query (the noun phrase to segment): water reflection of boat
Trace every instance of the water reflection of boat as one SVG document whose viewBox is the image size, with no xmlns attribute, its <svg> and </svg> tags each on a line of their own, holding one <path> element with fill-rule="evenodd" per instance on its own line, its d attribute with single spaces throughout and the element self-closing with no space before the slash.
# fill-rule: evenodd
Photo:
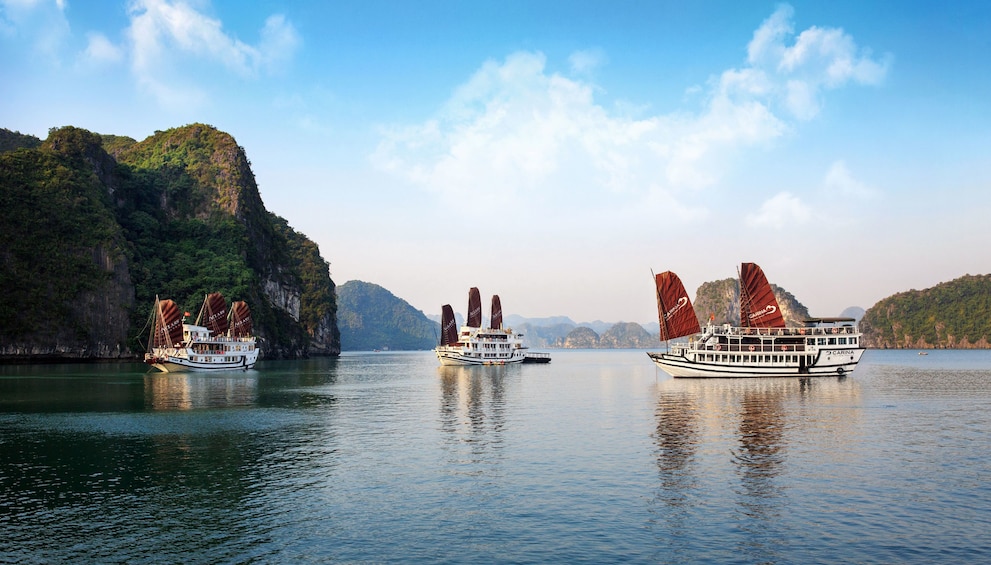
<svg viewBox="0 0 991 565">
<path fill-rule="evenodd" d="M 176 373 L 163 374 L 158 373 L 145 376 L 145 401 L 147 406 L 154 410 L 189 410 L 207 408 L 222 408 L 238 406 L 249 406 L 255 404 L 257 399 L 257 379 L 241 371 L 227 375 L 212 372 L 210 376 L 194 377 L 186 374 Z"/>
<path fill-rule="evenodd" d="M 817 377 L 791 379 L 769 378 L 737 379 L 667 379 L 658 384 L 654 441 L 659 482 L 655 501 L 663 506 L 657 515 L 676 531 L 693 527 L 697 517 L 690 509 L 704 506 L 711 498 L 713 488 L 728 488 L 737 503 L 738 528 L 750 534 L 746 561 L 763 562 L 768 550 L 759 546 L 769 532 L 784 531 L 788 496 L 784 496 L 789 458 L 816 458 L 827 452 L 832 464 L 842 464 L 844 442 L 858 442 L 860 394 L 859 384 L 854 379 Z M 739 481 L 734 485 L 709 485 L 714 470 L 731 465 Z M 792 450 L 793 446 L 818 445 L 820 448 Z"/>
<path fill-rule="evenodd" d="M 512 377 L 520 374 L 520 365 L 492 367 L 491 370 L 479 371 L 467 366 L 442 366 L 438 368 L 441 379 L 441 429 L 449 434 L 452 448 L 457 454 L 468 447 L 476 456 L 481 448 L 501 444 L 503 432 L 506 428 L 506 390 L 512 381 Z"/>
</svg>

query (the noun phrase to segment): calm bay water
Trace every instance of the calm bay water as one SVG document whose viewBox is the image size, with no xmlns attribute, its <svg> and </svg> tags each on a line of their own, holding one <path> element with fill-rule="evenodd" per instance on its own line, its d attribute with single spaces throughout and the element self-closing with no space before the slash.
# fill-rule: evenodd
<svg viewBox="0 0 991 565">
<path fill-rule="evenodd" d="M 991 561 L 991 351 L 868 352 L 853 375 L 844 379 L 673 380 L 655 368 L 642 351 L 554 351 L 551 365 L 441 369 L 431 353 L 369 353 L 300 362 L 266 362 L 255 371 L 217 375 L 147 375 L 141 365 L 0 366 L 0 562 L 183 562 L 187 563 L 356 562 L 933 563 Z"/>
</svg>

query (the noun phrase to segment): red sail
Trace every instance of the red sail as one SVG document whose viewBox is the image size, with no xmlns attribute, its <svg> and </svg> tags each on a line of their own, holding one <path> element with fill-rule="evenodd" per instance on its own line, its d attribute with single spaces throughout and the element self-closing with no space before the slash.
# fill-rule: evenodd
<svg viewBox="0 0 991 565">
<path fill-rule="evenodd" d="M 740 297 L 741 327 L 766 328 L 782 328 L 786 326 L 782 313 L 771 288 L 761 268 L 754 263 L 743 263 L 740 272 Z"/>
<path fill-rule="evenodd" d="M 253 329 L 253 324 L 249 306 L 243 301 L 232 302 L 230 313 L 229 324 L 231 337 L 251 337 Z"/>
<path fill-rule="evenodd" d="M 221 293 L 212 293 L 207 295 L 199 313 L 196 324 L 204 326 L 214 335 L 223 335 L 227 333 L 229 326 L 228 318 L 229 312 L 224 298 Z"/>
<path fill-rule="evenodd" d="M 469 299 L 467 320 L 466 325 L 475 328 L 480 328 L 482 324 L 482 315 L 480 295 L 478 288 L 472 287 L 469 292 Z"/>
<path fill-rule="evenodd" d="M 154 331 L 152 341 L 152 347 L 172 347 L 182 342 L 183 333 L 182 320 L 182 313 L 176 304 L 171 300 L 162 300 L 160 301 L 156 299 L 156 318 Z"/>
<path fill-rule="evenodd" d="M 491 314 L 490 329 L 501 329 L 503 321 L 502 318 L 502 311 L 500 299 L 498 295 L 493 295 L 491 305 Z"/>
<path fill-rule="evenodd" d="M 693 307 L 682 282 L 676 274 L 670 271 L 666 271 L 655 276 L 655 280 L 657 295 L 659 322 L 661 331 L 660 340 L 665 341 L 700 332 L 700 326 Z"/>
<path fill-rule="evenodd" d="M 440 346 L 453 345 L 458 342 L 458 333 L 456 325 L 456 321 L 453 309 L 450 305 L 443 305 L 442 310 L 441 335 L 440 342 Z"/>
</svg>

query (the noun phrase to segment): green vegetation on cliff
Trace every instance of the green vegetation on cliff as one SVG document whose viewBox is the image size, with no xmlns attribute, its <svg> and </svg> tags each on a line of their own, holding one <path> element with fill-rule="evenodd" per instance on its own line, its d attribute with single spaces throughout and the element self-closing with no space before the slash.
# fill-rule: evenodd
<svg viewBox="0 0 991 565">
<path fill-rule="evenodd" d="M 64 128 L 53 133 L 39 149 L 13 151 L 0 155 L 0 265 L 0 339 L 5 348 L 12 347 L 30 337 L 63 345 L 76 344 L 82 349 L 97 350 L 107 331 L 122 331 L 121 316 L 87 311 L 89 307 L 100 306 L 94 296 L 113 285 L 115 266 L 123 261 L 125 242 L 115 218 L 110 197 L 94 169 L 99 170 L 99 138 L 83 130 Z M 122 303 L 103 306 L 114 310 L 130 308 L 132 299 L 125 295 Z M 116 328 L 104 327 L 116 323 Z"/>
<path fill-rule="evenodd" d="M 96 134 L 70 126 L 51 130 L 48 139 L 38 149 L 22 149 L 0 155 L 0 198 L 4 250 L 0 252 L 0 277 L 7 291 L 0 299 L 1 357 L 27 357 L 40 354 L 68 357 L 128 356 L 143 352 L 147 317 L 156 295 L 176 300 L 182 308 L 195 314 L 207 292 L 221 292 L 229 300 L 247 300 L 268 359 L 339 353 L 334 284 L 316 245 L 290 228 L 287 222 L 265 210 L 244 152 L 230 135 L 201 123 L 159 132 L 140 143 L 125 137 Z M 80 311 L 123 309 L 124 324 L 113 332 L 92 323 L 75 324 L 77 337 L 55 340 L 46 326 L 61 327 Z M 87 334 L 101 334 L 95 345 Z"/>
<path fill-rule="evenodd" d="M 0 128 L 0 153 L 11 151 L 22 148 L 27 149 L 33 149 L 41 146 L 41 140 L 33 136 L 10 130 L 4 128 Z"/>
<path fill-rule="evenodd" d="M 882 300 L 867 310 L 860 324 L 867 347 L 887 348 L 988 348 L 991 335 L 991 275 L 967 275 L 925 290 L 912 290 L 896 294 Z"/>
<path fill-rule="evenodd" d="M 439 324 L 428 319 L 422 312 L 378 285 L 361 281 L 349 281 L 338 288 L 338 318 L 341 334 L 341 349 L 348 351 L 366 351 L 378 349 L 401 350 L 427 350 L 435 347 L 439 338 Z"/>
</svg>

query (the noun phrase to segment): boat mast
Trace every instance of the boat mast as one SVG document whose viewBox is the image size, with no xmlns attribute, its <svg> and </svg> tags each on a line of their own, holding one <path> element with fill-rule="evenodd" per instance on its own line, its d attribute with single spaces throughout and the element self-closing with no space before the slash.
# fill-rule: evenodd
<svg viewBox="0 0 991 565">
<path fill-rule="evenodd" d="M 153 319 L 151 326 L 151 330 L 146 350 L 149 354 L 153 351 L 154 339 L 159 326 L 159 321 L 162 317 L 159 297 L 157 294 L 156 297 L 155 302 L 151 316 Z"/>
<path fill-rule="evenodd" d="M 655 291 L 657 298 L 659 315 L 658 316 L 660 332 L 660 338 L 665 344 L 665 348 L 669 351 L 669 334 L 664 317 L 664 313 L 668 310 L 665 306 L 661 292 L 657 285 L 657 279 L 652 269 L 651 270 L 651 280 L 655 287 Z"/>
</svg>

